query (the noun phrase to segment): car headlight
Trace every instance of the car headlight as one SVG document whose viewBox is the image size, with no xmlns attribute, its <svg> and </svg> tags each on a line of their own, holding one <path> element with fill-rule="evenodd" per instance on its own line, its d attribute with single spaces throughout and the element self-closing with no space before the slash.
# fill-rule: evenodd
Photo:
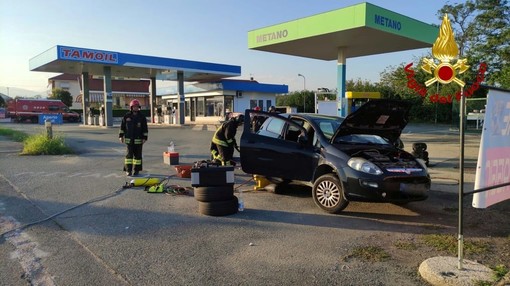
<svg viewBox="0 0 510 286">
<path fill-rule="evenodd" d="M 347 162 L 348 166 L 355 170 L 375 175 L 379 175 L 383 174 L 382 170 L 374 164 L 371 162 L 365 159 L 357 157 L 353 158 L 352 158 Z"/>
</svg>

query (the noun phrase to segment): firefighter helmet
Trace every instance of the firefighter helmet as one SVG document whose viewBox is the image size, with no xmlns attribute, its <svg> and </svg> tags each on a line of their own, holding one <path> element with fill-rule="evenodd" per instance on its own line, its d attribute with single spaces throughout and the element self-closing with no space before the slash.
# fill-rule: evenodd
<svg viewBox="0 0 510 286">
<path fill-rule="evenodd" d="M 131 108 L 136 105 L 136 106 L 140 107 L 140 102 L 136 99 L 135 99 L 130 102 L 130 106 Z"/>
<path fill-rule="evenodd" d="M 255 107 L 254 108 L 255 111 L 259 111 L 262 109 L 258 106 L 257 106 Z"/>
</svg>

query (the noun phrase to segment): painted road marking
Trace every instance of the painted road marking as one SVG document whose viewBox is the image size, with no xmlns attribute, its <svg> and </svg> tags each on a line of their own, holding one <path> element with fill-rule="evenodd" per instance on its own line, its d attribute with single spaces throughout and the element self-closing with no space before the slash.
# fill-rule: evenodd
<svg viewBox="0 0 510 286">
<path fill-rule="evenodd" d="M 26 278 L 31 281 L 31 285 L 46 285 L 50 286 L 55 284 L 52 278 L 46 271 L 41 262 L 43 257 L 49 256 L 49 254 L 39 249 L 37 243 L 27 234 L 19 230 L 13 230 L 21 227 L 20 223 L 12 217 L 8 216 L 0 216 L 0 233 L 11 231 L 4 235 L 6 241 L 13 245 L 14 249 L 10 256 L 11 259 L 16 259 L 25 272 Z"/>
</svg>

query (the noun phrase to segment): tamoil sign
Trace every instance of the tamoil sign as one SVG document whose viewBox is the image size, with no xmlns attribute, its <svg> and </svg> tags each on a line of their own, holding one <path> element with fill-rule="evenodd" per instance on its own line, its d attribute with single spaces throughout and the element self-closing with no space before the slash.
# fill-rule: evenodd
<svg viewBox="0 0 510 286">
<path fill-rule="evenodd" d="M 114 52 L 86 49 L 60 46 L 58 54 L 60 59 L 72 60 L 79 61 L 101 63 L 114 64 L 118 64 L 118 53 Z"/>
<path fill-rule="evenodd" d="M 447 15 L 445 13 L 440 29 L 439 35 L 432 48 L 432 52 L 434 59 L 424 58 L 422 61 L 421 69 L 432 76 L 424 84 L 420 84 L 415 78 L 415 73 L 412 67 L 412 63 L 406 65 L 405 70 L 408 79 L 407 86 L 418 93 L 424 98 L 427 94 L 427 87 L 436 82 L 443 84 L 455 83 L 462 87 L 466 86 L 464 82 L 456 76 L 462 74 L 470 67 L 466 64 L 468 59 L 462 59 L 458 58 L 459 53 L 457 45 L 455 41 L 453 32 Z M 464 96 L 469 97 L 476 91 L 484 80 L 487 67 L 486 63 L 482 63 L 479 68 L 475 83 L 462 92 Z M 460 91 L 455 94 L 444 96 L 435 94 L 430 97 L 431 102 L 450 103 L 454 100 L 460 101 L 462 95 Z"/>
</svg>

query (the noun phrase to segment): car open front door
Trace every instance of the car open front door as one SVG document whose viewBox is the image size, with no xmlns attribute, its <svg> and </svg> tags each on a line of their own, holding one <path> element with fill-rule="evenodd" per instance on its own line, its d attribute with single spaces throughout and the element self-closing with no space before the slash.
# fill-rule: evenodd
<svg viewBox="0 0 510 286">
<path fill-rule="evenodd" d="M 313 173 L 313 162 L 317 159 L 318 155 L 314 152 L 314 148 L 307 141 L 306 135 L 300 137 L 299 135 L 306 134 L 305 130 L 301 127 L 288 119 L 278 115 L 255 111 L 247 110 L 245 116 L 245 122 L 240 144 L 241 150 L 240 154 L 241 160 L 241 164 L 243 171 L 247 173 L 293 180 L 310 181 Z M 268 116 L 267 120 L 257 132 L 253 132 L 252 126 L 249 124 L 254 115 L 259 115 Z M 289 126 L 294 126 L 290 129 L 289 130 Z"/>
</svg>

